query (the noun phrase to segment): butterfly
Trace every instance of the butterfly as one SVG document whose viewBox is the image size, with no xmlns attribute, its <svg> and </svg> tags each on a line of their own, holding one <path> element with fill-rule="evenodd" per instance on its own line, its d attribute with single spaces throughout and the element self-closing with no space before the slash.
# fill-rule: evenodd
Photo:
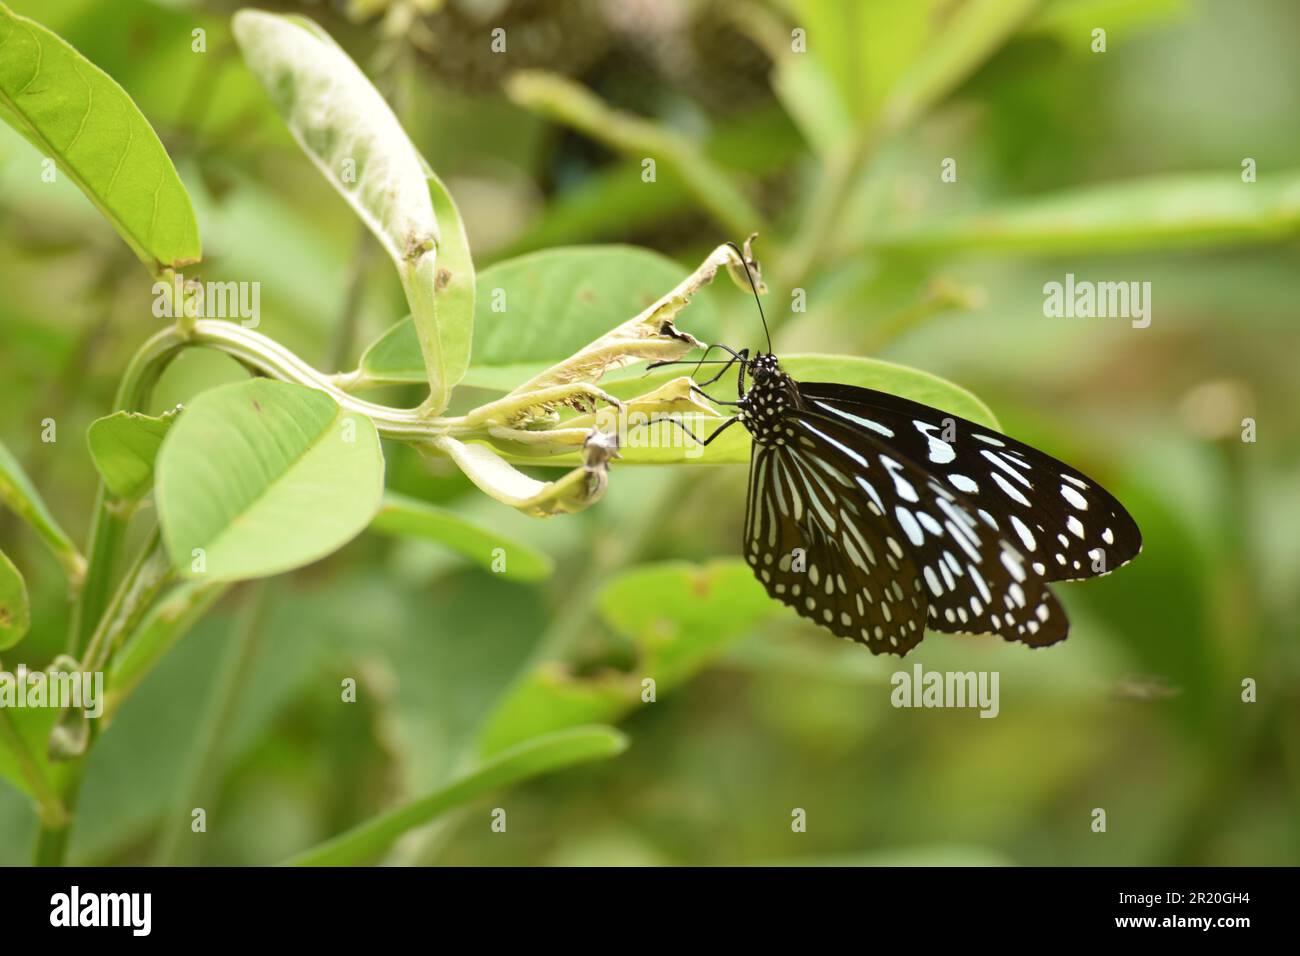
<svg viewBox="0 0 1300 956">
<path fill-rule="evenodd" d="M 1050 455 L 985 426 L 886 392 L 841 384 L 794 381 L 772 352 L 769 334 L 767 352 L 717 346 L 732 355 L 718 374 L 694 387 L 701 395 L 736 412 L 700 443 L 707 444 L 736 423 L 750 432 L 752 446 L 743 543 L 744 557 L 769 595 L 836 635 L 864 644 L 874 653 L 905 654 L 921 641 L 926 630 L 950 633 L 992 633 L 1039 648 L 1066 638 L 1070 622 L 1047 584 L 1105 575 L 1130 561 L 1142 550 L 1139 528 L 1120 502 L 1097 482 Z M 737 402 L 718 401 L 702 391 L 737 364 Z M 736 248 L 749 274 L 749 258 Z"/>
</svg>

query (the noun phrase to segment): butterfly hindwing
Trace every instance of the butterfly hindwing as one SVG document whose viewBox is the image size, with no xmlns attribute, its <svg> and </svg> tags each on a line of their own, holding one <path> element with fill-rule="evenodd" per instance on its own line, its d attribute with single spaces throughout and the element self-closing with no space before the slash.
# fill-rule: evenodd
<svg viewBox="0 0 1300 956">
<path fill-rule="evenodd" d="M 751 463 L 744 546 L 746 557 L 768 594 L 839 636 L 866 644 L 873 653 L 904 653 L 922 639 L 925 623 L 925 605 L 919 571 L 869 498 L 852 481 L 846 464 L 791 444 L 755 445 Z"/>
</svg>

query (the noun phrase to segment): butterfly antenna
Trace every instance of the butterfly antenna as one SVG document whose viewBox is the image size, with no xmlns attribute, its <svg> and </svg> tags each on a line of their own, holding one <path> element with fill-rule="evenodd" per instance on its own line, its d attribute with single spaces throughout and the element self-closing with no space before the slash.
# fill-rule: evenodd
<svg viewBox="0 0 1300 956">
<path fill-rule="evenodd" d="M 725 243 L 736 252 L 744 268 L 755 299 L 763 326 L 768 347 L 768 353 L 773 354 L 772 341 L 753 275 L 745 254 L 737 244 L 733 242 Z"/>
</svg>

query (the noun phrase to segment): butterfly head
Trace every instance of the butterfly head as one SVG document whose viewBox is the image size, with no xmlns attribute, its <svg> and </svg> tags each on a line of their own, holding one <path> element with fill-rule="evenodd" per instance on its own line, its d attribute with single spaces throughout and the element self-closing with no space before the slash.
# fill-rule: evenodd
<svg viewBox="0 0 1300 956">
<path fill-rule="evenodd" d="M 747 364 L 747 371 L 754 385 L 759 386 L 766 384 L 783 374 L 775 356 L 769 352 L 756 354 Z"/>
</svg>

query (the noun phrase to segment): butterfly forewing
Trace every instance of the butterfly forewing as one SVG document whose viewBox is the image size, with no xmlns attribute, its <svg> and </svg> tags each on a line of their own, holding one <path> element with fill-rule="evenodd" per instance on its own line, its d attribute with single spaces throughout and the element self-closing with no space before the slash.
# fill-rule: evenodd
<svg viewBox="0 0 1300 956">
<path fill-rule="evenodd" d="M 809 412 L 834 419 L 858 433 L 870 435 L 938 479 L 971 504 L 978 518 L 1024 555 L 1032 572 L 1046 581 L 1073 580 L 1103 575 L 1130 561 L 1141 550 L 1141 537 L 1135 522 L 1119 502 L 1095 481 L 1043 452 L 1000 433 L 930 407 L 888 393 L 830 383 L 799 383 L 799 391 Z"/>
<path fill-rule="evenodd" d="M 872 529 L 903 552 L 904 563 L 916 576 L 912 584 L 919 594 L 927 628 L 948 632 L 992 633 L 1040 647 L 1066 637 L 1069 622 L 1040 574 L 1035 573 L 1022 553 L 977 516 L 973 505 L 890 445 L 886 437 L 863 428 L 854 429 L 838 418 L 806 407 L 792 409 L 786 417 L 794 446 L 809 457 L 826 457 L 849 475 L 858 495 L 866 498 Z M 870 585 L 892 587 L 880 577 L 893 569 L 876 567 L 868 578 Z"/>
</svg>

